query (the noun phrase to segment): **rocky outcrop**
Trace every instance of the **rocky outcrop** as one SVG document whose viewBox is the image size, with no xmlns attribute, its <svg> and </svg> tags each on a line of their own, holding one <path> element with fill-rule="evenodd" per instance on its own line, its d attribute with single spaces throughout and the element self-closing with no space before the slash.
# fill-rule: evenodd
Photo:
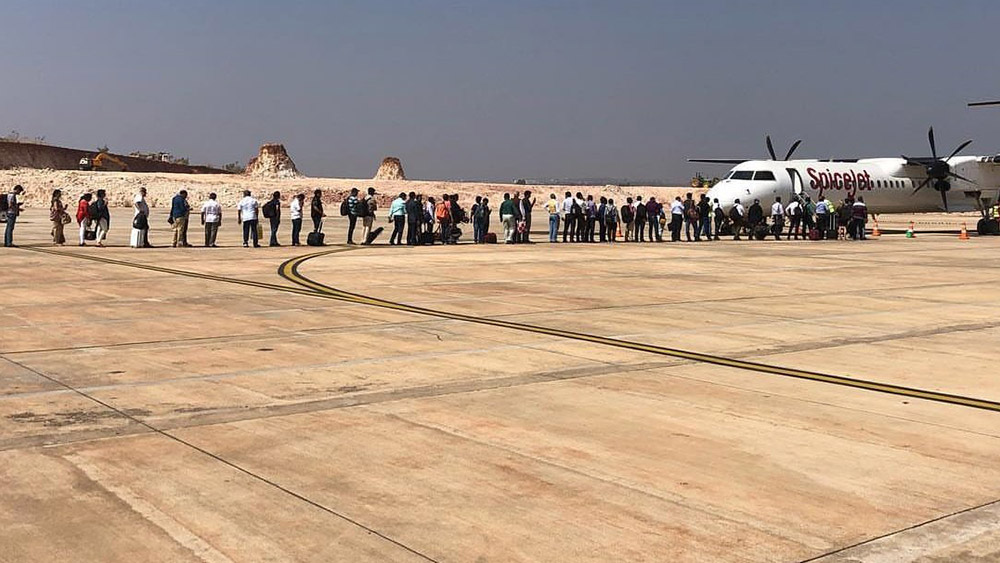
<svg viewBox="0 0 1000 563">
<path fill-rule="evenodd" d="M 375 180 L 406 180 L 405 174 L 400 159 L 395 157 L 386 157 L 383 160 L 374 177 Z"/>
<path fill-rule="evenodd" d="M 303 176 L 298 170 L 282 144 L 265 144 L 260 147 L 258 156 L 251 159 L 246 168 L 245 175 L 254 178 L 277 179 L 284 179 L 299 178 Z"/>
</svg>

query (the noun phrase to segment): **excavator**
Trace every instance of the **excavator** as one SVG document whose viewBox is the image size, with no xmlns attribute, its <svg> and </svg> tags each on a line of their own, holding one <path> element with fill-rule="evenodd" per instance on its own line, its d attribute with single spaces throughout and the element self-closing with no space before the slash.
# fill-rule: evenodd
<svg viewBox="0 0 1000 563">
<path fill-rule="evenodd" d="M 84 157 L 80 159 L 79 166 L 80 170 L 91 171 L 119 171 L 123 172 L 128 170 L 127 164 L 120 159 L 106 152 L 101 152 L 92 158 Z"/>
</svg>

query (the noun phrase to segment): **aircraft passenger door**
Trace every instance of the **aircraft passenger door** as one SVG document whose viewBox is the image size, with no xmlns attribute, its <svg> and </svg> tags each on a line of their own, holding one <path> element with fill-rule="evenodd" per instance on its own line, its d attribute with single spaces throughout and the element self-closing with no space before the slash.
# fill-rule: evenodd
<svg viewBox="0 0 1000 563">
<path fill-rule="evenodd" d="M 792 195 L 802 197 L 804 190 L 804 183 L 798 170 L 793 168 L 787 168 L 786 170 L 789 175 L 791 182 L 792 193 L 788 195 L 791 197 Z"/>
</svg>

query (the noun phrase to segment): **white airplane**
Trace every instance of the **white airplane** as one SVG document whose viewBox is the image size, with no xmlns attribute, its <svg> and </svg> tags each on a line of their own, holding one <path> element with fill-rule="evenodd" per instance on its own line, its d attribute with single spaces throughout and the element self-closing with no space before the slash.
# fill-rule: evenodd
<svg viewBox="0 0 1000 563">
<path fill-rule="evenodd" d="M 1000 223 L 987 220 L 988 210 L 1000 200 L 1000 155 L 984 156 L 957 156 L 972 141 L 965 141 L 944 159 L 937 154 L 933 128 L 927 132 L 932 157 L 920 157 L 814 160 L 790 159 L 802 141 L 796 141 L 781 161 L 776 157 L 770 137 L 765 137 L 771 160 L 711 159 L 688 159 L 692 162 L 736 165 L 707 193 L 710 199 L 718 198 L 722 206 L 728 210 L 738 198 L 745 207 L 758 198 L 766 210 L 779 195 L 786 204 L 794 196 L 809 195 L 814 202 L 821 196 L 838 203 L 848 196 L 863 197 L 870 213 L 906 213 L 952 211 L 978 211 L 984 216 L 977 228 L 982 234 L 1000 231 Z"/>
</svg>

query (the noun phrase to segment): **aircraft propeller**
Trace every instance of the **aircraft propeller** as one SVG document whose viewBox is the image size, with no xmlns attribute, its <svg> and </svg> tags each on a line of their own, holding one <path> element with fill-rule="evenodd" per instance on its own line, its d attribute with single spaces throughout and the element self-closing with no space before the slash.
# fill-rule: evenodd
<svg viewBox="0 0 1000 563">
<path fill-rule="evenodd" d="M 933 126 L 928 130 L 928 140 L 931 148 L 932 158 L 912 158 L 902 155 L 907 164 L 924 167 L 927 176 L 912 193 L 915 194 L 933 181 L 933 188 L 941 194 L 944 209 L 948 212 L 948 205 L 947 192 L 952 188 L 948 178 L 956 178 L 971 183 L 975 183 L 954 172 L 947 162 L 973 142 L 969 140 L 961 144 L 946 158 L 940 159 L 937 154 Z"/>
<path fill-rule="evenodd" d="M 769 135 L 766 135 L 765 139 L 768 152 L 771 157 L 771 160 L 778 160 L 775 153 L 772 141 Z M 784 161 L 788 161 L 791 157 L 795 151 L 802 142 L 802 140 L 796 140 L 791 146 L 785 156 Z"/>
</svg>

